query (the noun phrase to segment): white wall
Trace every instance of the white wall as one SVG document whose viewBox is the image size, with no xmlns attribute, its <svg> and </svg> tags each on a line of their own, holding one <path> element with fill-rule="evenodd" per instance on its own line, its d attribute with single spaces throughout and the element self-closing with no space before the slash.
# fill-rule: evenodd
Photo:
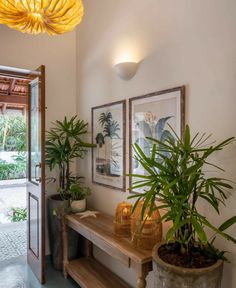
<svg viewBox="0 0 236 288">
<path fill-rule="evenodd" d="M 89 0 L 84 0 L 85 8 L 85 17 L 77 32 L 77 71 L 78 91 L 77 108 L 80 117 L 91 123 L 91 107 L 181 85 L 186 85 L 186 122 L 190 124 L 193 131 L 213 133 L 215 139 L 220 141 L 227 137 L 235 135 L 236 80 L 236 2 L 232 0 L 180 0 L 176 1 L 166 0 L 101 0 L 97 1 Z M 126 198 L 129 194 L 91 184 L 91 159 L 90 155 L 85 161 L 80 162 L 80 173 L 87 178 L 87 182 L 93 188 L 93 195 L 90 200 L 93 206 L 110 214 L 114 214 L 115 208 L 118 202 Z M 112 66 L 124 51 L 131 51 L 136 59 L 142 61 L 136 76 L 131 80 L 127 82 L 120 79 L 114 74 Z M 232 263 L 225 265 L 224 279 L 222 287 L 232 288 L 236 286 L 236 247 L 221 238 L 218 243 L 220 248 L 231 252 L 228 256 Z M 223 166 L 227 171 L 225 176 L 235 180 L 236 145 L 233 146 L 218 154 L 215 160 Z M 225 219 L 235 214 L 236 198 L 234 194 L 228 202 L 227 209 L 223 208 L 221 216 L 217 218 L 203 203 L 202 208 L 215 224 L 220 224 Z M 99 258 L 121 275 L 126 278 L 135 286 L 135 275 L 99 251 Z M 149 275 L 148 287 L 153 287 L 151 274 Z M 230 232 L 236 237 L 235 226 Z"/>
<path fill-rule="evenodd" d="M 0 65 L 24 68 L 33 70 L 42 64 L 46 66 L 46 104 L 47 108 L 46 113 L 46 118 L 47 126 L 53 121 L 66 115 L 73 115 L 76 110 L 75 106 L 76 92 L 76 66 L 75 62 L 76 52 L 76 39 L 75 32 L 67 33 L 60 36 L 53 36 L 41 35 L 33 36 L 15 31 L 3 25 L 0 25 L 0 34 L 1 38 L 0 43 Z"/>
<path fill-rule="evenodd" d="M 8 28 L 4 25 L 0 25 L 0 65 L 9 66 L 34 70 L 41 65 L 45 65 L 46 69 L 46 104 L 47 108 L 46 113 L 46 126 L 49 127 L 51 122 L 57 119 L 61 119 L 66 115 L 71 116 L 76 114 L 76 60 L 76 33 L 74 32 L 64 34 L 61 36 L 50 37 L 46 35 L 41 35 L 33 36 L 21 33 Z M 47 187 L 47 194 L 55 193 L 56 189 L 55 184 Z M 48 244 L 47 246 L 47 254 L 49 253 Z"/>
</svg>

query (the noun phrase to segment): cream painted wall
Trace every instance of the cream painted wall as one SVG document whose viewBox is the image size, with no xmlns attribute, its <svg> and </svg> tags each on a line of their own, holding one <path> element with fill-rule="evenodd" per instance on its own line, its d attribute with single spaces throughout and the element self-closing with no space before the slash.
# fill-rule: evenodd
<svg viewBox="0 0 236 288">
<path fill-rule="evenodd" d="M 236 135 L 235 127 L 236 119 L 235 109 L 236 105 L 236 35 L 235 31 L 236 23 L 236 0 L 181 0 L 177 1 L 165 0 L 101 0 L 97 1 L 89 0 L 84 0 L 85 8 L 85 17 L 83 23 L 78 27 L 77 40 L 80 46 L 77 50 L 77 69 L 78 91 L 77 108 L 79 116 L 91 123 L 91 107 L 181 85 L 186 85 L 186 122 L 190 124 L 193 131 L 213 133 L 215 139 L 220 141 L 227 137 Z M 115 207 L 119 201 L 126 199 L 128 192 L 124 193 L 91 184 L 91 154 L 86 160 L 79 162 L 81 175 L 86 176 L 88 184 L 92 187 L 93 194 L 90 200 L 93 206 L 110 214 L 114 214 Z M 135 77 L 127 82 L 120 79 L 115 75 L 112 66 L 124 52 L 132 53 L 135 59 L 142 61 Z M 232 264 L 225 264 L 223 288 L 231 288 L 236 287 L 236 247 L 222 239 L 218 241 L 219 248 L 232 252 L 228 256 Z M 225 176 L 235 180 L 236 144 L 221 153 L 214 159 L 228 171 Z M 215 224 L 220 224 L 225 219 L 236 213 L 236 197 L 234 191 L 226 209 L 223 207 L 221 216 L 217 218 L 215 214 L 210 212 L 206 205 L 202 202 L 202 208 Z M 135 286 L 135 275 L 107 257 L 99 250 L 96 256 Z M 151 272 L 148 278 L 148 287 L 153 287 Z M 236 238 L 236 227 L 230 230 Z"/>
<path fill-rule="evenodd" d="M 35 69 L 42 64 L 46 66 L 46 104 L 47 108 L 46 113 L 46 126 L 49 127 L 51 122 L 57 119 L 61 119 L 66 115 L 71 116 L 76 114 L 76 108 L 75 106 L 76 100 L 76 33 L 74 32 L 65 34 L 61 36 L 50 37 L 46 35 L 34 36 L 21 33 L 10 29 L 0 24 L 0 65 L 18 67 L 18 68 Z M 47 186 L 46 193 L 49 194 L 55 193 L 56 189 L 55 185 Z M 48 243 L 47 245 L 47 255 L 49 252 Z"/>
<path fill-rule="evenodd" d="M 53 121 L 65 115 L 73 115 L 76 111 L 75 105 L 76 93 L 76 65 L 75 61 L 76 53 L 76 37 L 75 32 L 67 33 L 61 36 L 50 37 L 46 35 L 41 35 L 33 36 L 21 33 L 8 28 L 4 25 L 0 25 L 0 34 L 1 38 L 0 45 L 0 61 L 1 65 L 30 69 L 35 69 L 42 64 L 46 66 L 46 104 L 47 108 L 46 113 L 46 120 L 47 126 Z"/>
</svg>

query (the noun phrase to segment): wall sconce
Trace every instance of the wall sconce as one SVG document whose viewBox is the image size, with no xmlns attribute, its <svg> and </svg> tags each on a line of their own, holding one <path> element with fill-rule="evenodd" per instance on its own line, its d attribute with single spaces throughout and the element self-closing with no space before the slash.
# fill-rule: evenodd
<svg viewBox="0 0 236 288">
<path fill-rule="evenodd" d="M 121 62 L 123 63 L 119 63 L 114 66 L 114 69 L 119 77 L 124 80 L 128 80 L 132 79 L 135 75 L 137 71 L 139 64 L 140 63 L 134 62 Z"/>
</svg>

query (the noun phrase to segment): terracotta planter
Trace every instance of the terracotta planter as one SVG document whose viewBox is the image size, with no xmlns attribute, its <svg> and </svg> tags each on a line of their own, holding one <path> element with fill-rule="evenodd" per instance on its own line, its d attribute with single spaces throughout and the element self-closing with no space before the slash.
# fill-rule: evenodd
<svg viewBox="0 0 236 288">
<path fill-rule="evenodd" d="M 69 207 L 69 200 L 65 201 L 61 201 L 60 195 L 56 194 L 48 197 L 48 220 L 49 236 L 49 240 L 51 255 L 51 259 L 53 267 L 57 270 L 62 270 L 63 267 L 62 262 L 63 256 L 62 233 L 62 223 L 60 217 L 54 215 L 53 211 L 59 207 L 64 207 L 65 209 Z M 70 260 L 77 258 L 78 254 L 78 234 L 74 230 L 70 229 L 68 231 L 68 254 Z"/>
<path fill-rule="evenodd" d="M 86 210 L 86 199 L 84 199 L 80 200 L 72 201 L 70 204 L 72 212 L 82 212 Z"/>
<path fill-rule="evenodd" d="M 169 264 L 165 262 L 159 257 L 158 252 L 159 247 L 164 243 L 160 243 L 155 246 L 152 253 L 153 259 L 153 268 L 155 276 L 155 287 L 162 288 L 221 288 L 221 282 L 223 270 L 223 261 L 219 260 L 213 265 L 205 268 L 188 268 L 180 267 Z"/>
</svg>

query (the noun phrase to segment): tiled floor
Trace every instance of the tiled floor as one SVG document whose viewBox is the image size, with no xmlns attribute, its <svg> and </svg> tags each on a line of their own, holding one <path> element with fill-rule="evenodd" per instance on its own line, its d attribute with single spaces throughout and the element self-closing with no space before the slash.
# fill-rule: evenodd
<svg viewBox="0 0 236 288">
<path fill-rule="evenodd" d="M 22 222 L 13 223 L 5 224 L 0 224 L 0 262 L 3 261 L 20 256 L 21 255 L 25 255 L 27 250 L 27 242 L 26 221 Z"/>
<path fill-rule="evenodd" d="M 47 288 L 71 288 L 80 287 L 71 279 L 65 280 L 62 275 L 62 273 L 55 270 L 48 263 L 47 268 L 46 277 L 47 281 L 45 285 L 40 285 L 31 270 L 26 263 L 26 230 L 24 226 L 22 229 L 22 233 L 15 235 L 18 230 L 18 226 L 25 225 L 25 223 L 9 223 L 8 214 L 11 207 L 26 207 L 26 190 L 24 182 L 20 183 L 11 183 L 14 181 L 0 181 L 0 223 L 5 223 L 0 225 L 0 288 L 38 288 L 42 287 Z M 14 241 L 11 239 L 15 236 Z M 17 256 L 23 254 L 23 256 Z"/>
<path fill-rule="evenodd" d="M 55 270 L 49 265 L 47 265 L 47 275 L 46 273 L 47 280 L 46 284 L 42 286 L 39 283 L 26 263 L 26 256 L 21 256 L 17 258 L 12 258 L 11 260 L 0 262 L 0 288 L 38 288 L 42 287 L 47 288 L 80 288 L 72 279 L 65 280 L 62 275 L 62 273 Z"/>
<path fill-rule="evenodd" d="M 18 207 L 25 208 L 26 206 L 26 186 L 25 181 L 24 179 L 20 179 L 18 180 L 10 180 L 0 181 L 0 223 L 4 224 L 6 223 L 10 223 L 11 221 L 9 217 L 9 214 L 12 207 Z"/>
</svg>

